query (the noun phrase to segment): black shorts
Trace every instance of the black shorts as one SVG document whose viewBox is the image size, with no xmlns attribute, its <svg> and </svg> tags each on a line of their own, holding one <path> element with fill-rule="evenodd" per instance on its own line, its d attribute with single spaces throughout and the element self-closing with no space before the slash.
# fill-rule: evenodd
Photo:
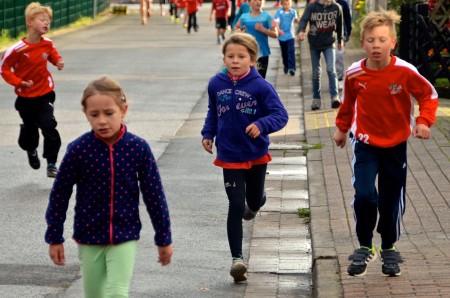
<svg viewBox="0 0 450 298">
<path fill-rule="evenodd" d="M 227 23 L 226 18 L 216 18 L 216 28 L 219 29 L 226 29 L 226 27 Z"/>
</svg>

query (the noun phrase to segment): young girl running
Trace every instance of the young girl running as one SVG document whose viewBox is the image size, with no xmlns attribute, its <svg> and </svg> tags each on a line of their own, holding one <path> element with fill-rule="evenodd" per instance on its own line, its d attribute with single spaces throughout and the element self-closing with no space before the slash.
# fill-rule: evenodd
<svg viewBox="0 0 450 298">
<path fill-rule="evenodd" d="M 255 67 L 258 56 L 258 46 L 254 37 L 244 33 L 235 33 L 225 41 L 222 50 L 225 68 L 210 80 L 208 88 L 209 101 L 207 115 L 201 133 L 203 137 L 202 143 L 205 150 L 211 154 L 214 138 L 216 138 L 217 156 L 213 164 L 223 168 L 224 183 L 229 202 L 227 225 L 228 239 L 232 257 L 232 265 L 230 273 L 235 282 L 245 281 L 247 269 L 243 259 L 242 248 L 243 229 L 242 224 L 242 219 L 249 220 L 253 219 L 266 200 L 264 187 L 267 164 L 271 159 L 269 151 L 269 134 L 282 129 L 288 121 L 288 114 L 271 84 L 261 77 Z"/>
<path fill-rule="evenodd" d="M 131 279 L 137 250 L 137 241 L 140 237 L 141 222 L 139 216 L 139 189 L 155 230 L 154 243 L 158 246 L 159 262 L 164 266 L 170 263 L 172 254 L 171 226 L 169 212 L 156 162 L 148 143 L 141 138 L 129 132 L 122 121 L 128 109 L 126 98 L 119 83 L 108 77 L 103 77 L 90 83 L 84 91 L 81 102 L 84 114 L 93 129 L 69 144 L 50 194 L 46 217 L 48 227 L 44 239 L 50 246 L 49 251 L 50 257 L 56 265 L 65 265 L 63 227 L 69 202 L 74 184 L 77 187 L 73 239 L 77 242 L 82 270 L 84 297 L 128 297 L 129 284 Z"/>
</svg>

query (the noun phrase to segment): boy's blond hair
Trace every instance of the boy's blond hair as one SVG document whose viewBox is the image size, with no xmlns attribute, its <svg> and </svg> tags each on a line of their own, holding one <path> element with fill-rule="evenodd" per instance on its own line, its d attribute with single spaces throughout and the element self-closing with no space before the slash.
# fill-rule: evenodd
<svg viewBox="0 0 450 298">
<path fill-rule="evenodd" d="M 43 13 L 48 15 L 51 20 L 53 16 L 53 12 L 51 7 L 42 5 L 38 2 L 32 2 L 26 7 L 25 12 L 25 18 L 28 19 L 33 19 L 39 14 L 43 14 Z"/>
<path fill-rule="evenodd" d="M 374 11 L 369 13 L 363 20 L 360 24 L 361 34 L 361 40 L 363 40 L 366 32 L 371 30 L 376 27 L 381 26 L 388 26 L 390 29 L 392 38 L 396 38 L 396 29 L 395 25 L 399 23 L 401 18 L 396 11 L 390 10 L 383 10 L 379 11 Z"/>
</svg>

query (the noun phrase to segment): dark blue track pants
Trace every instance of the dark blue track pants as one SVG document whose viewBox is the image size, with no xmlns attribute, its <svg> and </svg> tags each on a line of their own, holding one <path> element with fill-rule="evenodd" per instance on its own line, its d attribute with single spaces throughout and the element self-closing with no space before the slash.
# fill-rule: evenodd
<svg viewBox="0 0 450 298">
<path fill-rule="evenodd" d="M 295 39 L 293 38 L 285 41 L 279 41 L 280 46 L 281 50 L 282 58 L 284 69 L 286 71 L 290 69 L 294 70 L 295 72 L 296 68 L 295 45 Z"/>
<path fill-rule="evenodd" d="M 383 249 L 391 248 L 395 242 L 399 240 L 401 232 L 401 220 L 405 210 L 405 195 L 407 168 L 406 142 L 390 148 L 381 148 L 368 145 L 351 137 L 354 152 L 353 163 L 353 174 L 352 183 L 355 190 L 353 205 L 356 224 L 356 232 L 360 245 L 370 247 L 372 243 L 373 232 L 377 223 L 377 216 L 379 213 L 379 218 L 377 227 L 377 231 L 381 236 Z M 375 184 L 378 175 L 378 192 Z"/>
</svg>

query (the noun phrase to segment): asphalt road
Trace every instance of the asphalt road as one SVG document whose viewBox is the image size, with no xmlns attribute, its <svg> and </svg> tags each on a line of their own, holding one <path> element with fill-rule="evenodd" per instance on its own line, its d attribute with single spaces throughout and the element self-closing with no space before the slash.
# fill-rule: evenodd
<svg viewBox="0 0 450 298">
<path fill-rule="evenodd" d="M 210 7 L 206 3 L 199 12 L 200 32 L 188 34 L 181 26 L 172 24 L 167 16 L 154 15 L 147 26 L 140 25 L 138 14 L 118 15 L 103 23 L 73 32 L 51 37 L 65 62 L 65 68 L 60 72 L 50 65 L 55 81 L 57 98 L 55 105 L 55 113 L 63 143 L 61 157 L 67 144 L 90 128 L 81 111 L 80 98 L 84 87 L 92 80 L 106 74 L 120 81 L 129 99 L 128 126 L 130 131 L 148 140 L 158 161 L 171 212 L 175 250 L 172 264 L 167 267 L 159 266 L 150 222 L 144 208 L 141 213 L 144 224 L 130 293 L 130 297 L 243 297 L 245 286 L 234 286 L 229 276 L 230 256 L 226 234 L 227 199 L 222 184 L 222 174 L 220 169 L 212 165 L 213 157 L 204 152 L 201 143 L 200 131 L 207 106 L 206 89 L 209 78 L 219 70 L 222 64 L 221 49 L 216 43 L 214 25 L 208 21 Z M 81 297 L 81 284 L 76 245 L 71 239 L 74 200 L 72 200 L 65 228 L 66 265 L 62 268 L 54 266 L 48 256 L 48 245 L 44 242 L 45 222 L 44 218 L 49 192 L 53 181 L 46 177 L 45 166 L 36 171 L 29 167 L 25 153 L 17 144 L 20 119 L 14 108 L 15 95 L 12 88 L 1 79 L 0 84 L 0 166 L 0 297 Z M 249 243 L 252 227 L 248 222 L 244 230 L 245 246 Z M 42 144 L 38 150 L 42 154 Z"/>
</svg>

